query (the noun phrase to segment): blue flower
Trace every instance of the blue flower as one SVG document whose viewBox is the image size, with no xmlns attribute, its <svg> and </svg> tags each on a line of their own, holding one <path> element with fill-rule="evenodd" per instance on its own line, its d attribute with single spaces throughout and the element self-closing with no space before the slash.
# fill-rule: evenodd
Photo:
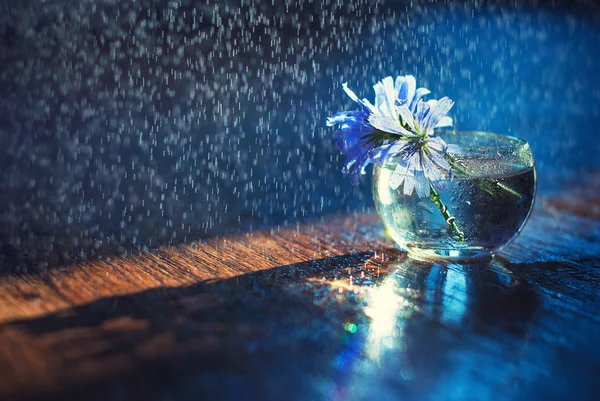
<svg viewBox="0 0 600 401">
<path fill-rule="evenodd" d="M 369 107 L 355 95 L 353 91 L 348 88 L 347 84 L 343 84 L 343 88 L 350 98 L 356 102 L 361 106 L 362 110 L 358 111 L 345 111 L 338 113 L 327 119 L 327 126 L 339 125 L 339 129 L 336 133 L 337 139 L 337 146 L 342 153 L 347 155 L 347 159 L 342 171 L 347 174 L 350 174 L 350 180 L 353 185 L 358 185 L 359 181 L 359 175 L 364 173 L 366 168 L 371 161 L 370 154 L 375 145 L 375 141 L 369 142 L 368 137 L 376 131 L 368 122 L 371 111 Z"/>
<path fill-rule="evenodd" d="M 375 105 L 365 99 L 361 99 L 343 83 L 343 88 L 350 98 L 359 104 L 361 111 L 348 111 L 336 114 L 328 119 L 327 126 L 340 125 L 337 135 L 339 150 L 348 156 L 343 171 L 350 174 L 350 179 L 353 184 L 358 184 L 359 174 L 364 174 L 366 166 L 371 163 L 384 164 L 392 159 L 396 166 L 388 184 L 395 190 L 402 184 L 402 190 L 405 195 L 410 195 L 415 191 L 419 197 L 430 196 L 430 184 L 440 191 L 444 186 L 444 179 L 451 177 L 451 167 L 445 157 L 446 153 L 461 153 L 458 146 L 446 144 L 440 137 L 433 137 L 435 128 L 451 126 L 453 122 L 447 114 L 455 102 L 446 97 L 436 100 L 423 101 L 422 97 L 431 92 L 425 88 L 416 88 L 416 80 L 412 75 L 397 77 L 395 81 L 391 77 L 387 77 L 374 85 L 375 93 Z"/>
</svg>

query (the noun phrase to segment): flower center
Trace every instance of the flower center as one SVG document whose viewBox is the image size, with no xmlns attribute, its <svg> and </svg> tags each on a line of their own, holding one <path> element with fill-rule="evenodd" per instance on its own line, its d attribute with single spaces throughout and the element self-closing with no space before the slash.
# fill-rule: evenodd
<svg viewBox="0 0 600 401">
<path fill-rule="evenodd" d="M 417 132 L 418 136 L 414 137 L 412 141 L 414 146 L 421 148 L 426 145 L 429 139 L 429 135 L 425 133 Z"/>
</svg>

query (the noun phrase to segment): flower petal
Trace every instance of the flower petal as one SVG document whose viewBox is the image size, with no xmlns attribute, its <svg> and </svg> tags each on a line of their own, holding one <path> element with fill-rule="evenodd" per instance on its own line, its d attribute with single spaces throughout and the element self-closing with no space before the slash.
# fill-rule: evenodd
<svg viewBox="0 0 600 401">
<path fill-rule="evenodd" d="M 395 190 L 403 183 L 405 179 L 410 173 L 410 166 L 405 162 L 401 159 L 396 166 L 389 183 L 390 187 Z"/>
<path fill-rule="evenodd" d="M 338 147 L 340 151 L 345 153 L 348 149 L 352 148 L 357 145 L 364 146 L 367 141 L 367 139 L 363 137 L 375 131 L 373 128 L 367 125 L 357 124 L 343 124 L 340 128 L 336 133 L 338 140 Z"/>
<path fill-rule="evenodd" d="M 376 108 L 375 107 L 368 99 L 364 98 L 362 100 L 362 104 L 370 113 L 374 113 L 376 112 Z"/>
<path fill-rule="evenodd" d="M 417 103 L 415 113 L 415 117 L 420 127 L 424 126 L 423 125 L 423 122 L 428 114 L 430 106 L 425 102 L 423 100 L 419 100 Z"/>
<path fill-rule="evenodd" d="M 327 118 L 326 126 L 331 126 L 343 123 L 349 120 L 359 123 L 368 118 L 368 114 L 364 112 L 360 111 L 353 110 L 351 111 L 343 111 L 336 114 L 332 116 Z"/>
<path fill-rule="evenodd" d="M 422 97 L 431 93 L 428 89 L 422 87 L 417 89 L 415 95 L 412 100 L 409 107 L 411 111 L 412 113 L 413 111 L 414 114 L 417 103 Z"/>
<path fill-rule="evenodd" d="M 396 79 L 396 91 L 397 95 L 398 103 L 403 104 L 407 104 L 408 102 L 408 85 L 406 82 L 406 77 L 401 75 L 399 75 Z"/>
<path fill-rule="evenodd" d="M 440 119 L 440 120 L 434 128 L 448 127 L 453 125 L 453 120 L 451 117 L 445 116 Z"/>
<path fill-rule="evenodd" d="M 448 144 L 447 146 L 446 142 L 441 138 L 436 136 L 432 137 L 429 137 L 427 144 L 428 147 L 437 151 L 443 154 L 446 153 Z"/>
<path fill-rule="evenodd" d="M 408 88 L 406 84 L 406 78 L 403 76 L 398 76 L 395 81 L 395 90 L 397 95 L 396 97 L 398 101 L 401 105 L 406 103 L 407 101 L 407 90 Z"/>
<path fill-rule="evenodd" d="M 394 87 L 394 81 L 390 75 L 382 80 L 382 84 L 383 84 L 386 96 L 386 108 L 389 113 L 390 117 L 395 117 L 395 102 L 397 97 L 397 93 Z"/>
<path fill-rule="evenodd" d="M 366 168 L 371 161 L 369 153 L 373 146 L 363 146 L 360 144 L 346 151 L 347 157 L 346 162 L 342 170 L 343 173 L 350 175 L 350 181 L 352 185 L 359 185 L 360 174 L 364 174 Z"/>
<path fill-rule="evenodd" d="M 381 81 L 372 86 L 375 92 L 375 107 L 377 111 L 381 112 L 382 107 L 386 104 L 386 96 L 385 89 Z"/>
<path fill-rule="evenodd" d="M 410 196 L 415 188 L 416 183 L 416 179 L 415 175 L 419 170 L 422 174 L 422 165 L 421 167 L 419 152 L 413 152 L 410 156 L 405 159 L 406 167 L 405 177 L 404 182 L 404 194 Z"/>
<path fill-rule="evenodd" d="M 413 134 L 401 126 L 398 119 L 392 119 L 386 116 L 377 114 L 372 114 L 368 120 L 373 127 L 377 129 L 385 132 L 408 136 L 413 136 Z"/>
<path fill-rule="evenodd" d="M 405 178 L 405 172 L 401 165 L 397 165 L 395 170 L 392 174 L 388 182 L 390 188 L 394 190 L 395 190 L 401 185 Z"/>
<path fill-rule="evenodd" d="M 397 113 L 400 117 L 403 123 L 409 125 L 409 127 L 414 127 L 415 125 L 415 119 L 413 113 L 405 106 L 397 106 L 396 109 Z"/>
<path fill-rule="evenodd" d="M 443 169 L 447 171 L 451 168 L 449 164 L 445 159 L 442 154 L 432 149 L 428 149 L 430 150 L 426 152 L 428 157 L 438 166 Z"/>
<path fill-rule="evenodd" d="M 405 76 L 407 88 L 407 97 L 406 97 L 408 104 L 412 103 L 415 96 L 416 88 L 416 80 L 414 76 L 410 75 Z"/>
<path fill-rule="evenodd" d="M 419 172 L 415 172 L 415 179 L 416 177 L 415 183 L 415 187 L 418 197 L 421 198 L 428 197 L 430 193 L 429 185 L 429 181 L 423 171 L 417 171 Z"/>
<path fill-rule="evenodd" d="M 404 195 L 410 196 L 413 192 L 415 185 L 415 179 L 413 175 L 408 173 L 405 177 L 403 191 Z"/>
<path fill-rule="evenodd" d="M 426 176 L 432 181 L 440 180 L 444 178 L 442 171 L 439 166 L 434 163 L 429 156 L 427 152 L 423 152 L 421 158 Z"/>
<path fill-rule="evenodd" d="M 431 113 L 432 108 L 436 106 L 438 102 L 438 100 L 433 99 L 425 102 L 426 107 L 426 111 L 422 116 L 420 120 L 420 125 L 423 130 L 427 130 L 427 122 Z"/>
<path fill-rule="evenodd" d="M 430 111 L 426 117 L 422 122 L 422 128 L 428 130 L 432 130 L 449 111 L 453 107 L 454 103 L 452 100 L 447 97 L 443 97 L 438 101 L 434 104 L 430 104 Z"/>
<path fill-rule="evenodd" d="M 335 114 L 332 116 L 327 118 L 326 125 L 329 127 L 333 126 L 342 122 L 346 120 L 347 118 L 347 111 L 343 111 Z"/>
<path fill-rule="evenodd" d="M 343 82 L 342 87 L 345 92 L 353 101 L 358 103 L 360 102 L 358 96 L 349 88 L 347 83 L 344 83 Z"/>
<path fill-rule="evenodd" d="M 371 156 L 373 163 L 380 164 L 385 164 L 390 158 L 406 151 L 407 146 L 409 142 L 402 140 L 397 140 L 390 144 L 383 145 L 373 149 Z"/>
<path fill-rule="evenodd" d="M 342 83 L 342 87 L 346 94 L 355 102 L 362 106 L 364 111 L 373 112 L 374 112 L 374 108 L 371 103 L 367 101 L 367 102 L 363 101 L 366 99 L 360 100 L 358 97 L 348 86 L 347 83 Z"/>
</svg>

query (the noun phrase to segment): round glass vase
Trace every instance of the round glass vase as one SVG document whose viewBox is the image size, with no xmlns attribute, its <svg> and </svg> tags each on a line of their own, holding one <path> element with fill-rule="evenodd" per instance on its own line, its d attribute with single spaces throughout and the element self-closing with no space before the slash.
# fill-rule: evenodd
<svg viewBox="0 0 600 401">
<path fill-rule="evenodd" d="M 453 174 L 440 183 L 443 191 L 430 187 L 430 197 L 419 198 L 415 191 L 405 196 L 402 184 L 394 190 L 389 184 L 397 165 L 397 160 L 392 159 L 383 165 L 376 165 L 373 172 L 373 197 L 377 211 L 390 237 L 413 258 L 429 260 L 467 260 L 489 258 L 498 252 L 517 236 L 530 214 L 536 194 L 536 173 L 534 159 L 528 143 L 517 138 L 484 132 L 438 131 L 435 135 L 445 139 L 446 143 L 459 145 L 463 151 L 460 155 L 450 155 Z"/>
</svg>

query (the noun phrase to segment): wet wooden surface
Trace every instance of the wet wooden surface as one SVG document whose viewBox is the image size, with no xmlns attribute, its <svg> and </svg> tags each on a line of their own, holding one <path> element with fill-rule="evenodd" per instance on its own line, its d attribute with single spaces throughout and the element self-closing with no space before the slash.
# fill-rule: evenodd
<svg viewBox="0 0 600 401">
<path fill-rule="evenodd" d="M 534 212 L 521 237 L 493 261 L 467 265 L 423 263 L 409 260 L 386 239 L 375 214 L 334 215 L 296 225 L 210 239 L 161 251 L 100 260 L 42 271 L 0 276 L 0 399 L 51 398 L 95 399 L 322 400 L 594 399 L 600 388 L 600 244 L 600 200 L 597 175 L 590 175 L 587 184 L 538 198 Z"/>
</svg>

